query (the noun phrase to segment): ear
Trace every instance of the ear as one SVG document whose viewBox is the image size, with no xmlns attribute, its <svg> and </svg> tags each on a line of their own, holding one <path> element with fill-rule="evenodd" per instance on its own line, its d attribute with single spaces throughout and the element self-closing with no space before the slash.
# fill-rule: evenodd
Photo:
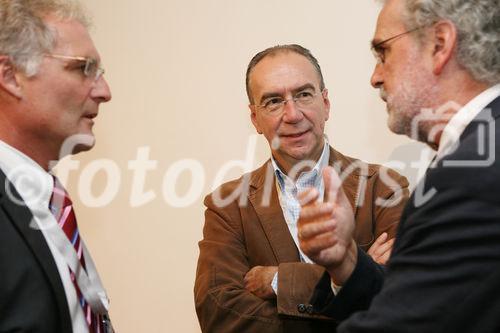
<svg viewBox="0 0 500 333">
<path fill-rule="evenodd" d="M 257 119 L 257 115 L 256 113 L 255 106 L 250 104 L 249 106 L 248 104 L 251 114 L 251 120 L 258 134 L 262 134 L 263 133 L 261 129 L 260 128 L 259 123 Z"/>
<path fill-rule="evenodd" d="M 457 31 L 455 26 L 452 22 L 447 20 L 443 20 L 436 23 L 433 28 L 434 30 L 433 41 L 434 45 L 433 56 L 433 73 L 436 75 L 440 75 L 443 71 L 445 67 L 453 56 L 457 42 Z"/>
<path fill-rule="evenodd" d="M 19 99 L 22 97 L 22 91 L 21 86 L 16 75 L 16 69 L 10 58 L 8 56 L 2 55 L 0 58 L 0 89 L 13 96 Z"/>
<path fill-rule="evenodd" d="M 323 102 L 325 106 L 325 116 L 324 120 L 326 121 L 329 119 L 330 107 L 331 106 L 330 101 L 328 95 L 328 89 L 325 88 L 322 93 Z"/>
</svg>

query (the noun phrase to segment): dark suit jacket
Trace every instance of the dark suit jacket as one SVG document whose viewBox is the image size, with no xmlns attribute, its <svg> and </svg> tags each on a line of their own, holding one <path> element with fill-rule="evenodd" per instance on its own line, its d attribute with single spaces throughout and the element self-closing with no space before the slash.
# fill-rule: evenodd
<svg viewBox="0 0 500 333">
<path fill-rule="evenodd" d="M 340 332 L 498 332 L 500 320 L 499 313 L 491 309 L 500 309 L 500 267 L 500 120 L 500 98 L 496 98 L 461 134 L 459 147 L 440 161 L 436 168 L 428 169 L 424 182 L 425 193 L 433 187 L 436 191 L 430 200 L 420 205 L 414 192 L 403 213 L 392 255 L 385 273 L 360 250 L 358 263 L 353 274 L 335 298 L 329 289 L 329 280 L 326 275 L 318 287 L 313 301 L 317 310 L 341 320 L 349 318 L 337 328 Z M 488 157 L 493 158 L 488 166 L 450 167 L 450 161 L 485 161 Z M 495 121 L 486 124 L 478 119 L 487 113 L 489 108 Z"/>
<path fill-rule="evenodd" d="M 205 200 L 206 209 L 203 239 L 199 244 L 200 250 L 195 286 L 195 298 L 196 308 L 202 331 L 215 333 L 234 332 L 242 333 L 249 332 L 303 332 L 327 332 L 332 324 L 324 321 L 326 317 L 312 313 L 312 307 L 309 302 L 315 287 L 325 270 L 317 265 L 301 263 L 298 250 L 287 227 L 276 191 L 274 171 L 268 161 L 260 168 L 240 179 L 221 185 L 220 191 L 222 198 L 226 198 L 243 184 L 248 184 L 248 193 L 234 198 L 224 207 L 216 206 L 213 192 Z M 338 164 L 346 175 L 348 167 L 359 163 L 366 169 L 353 168 L 343 183 L 343 187 L 355 210 L 356 224 L 355 239 L 365 251 L 381 233 L 386 232 L 393 237 L 408 193 L 406 179 L 393 171 L 388 171 L 395 184 L 402 188 L 402 200 L 393 208 L 383 208 L 375 203 L 377 198 L 386 199 L 394 197 L 394 190 L 381 180 L 381 167 L 374 165 L 369 165 L 345 156 L 331 148 L 330 153 L 330 165 Z M 254 266 L 278 266 L 278 294 L 276 300 L 262 300 L 244 289 L 243 277 Z M 263 204 L 266 197 L 266 187 L 270 195 L 269 205 Z M 361 207 L 355 205 L 355 200 L 364 199 Z M 364 192 L 359 189 L 360 184 L 366 184 Z"/>
<path fill-rule="evenodd" d="M 11 201 L 5 190 L 6 180 L 5 174 L 0 170 L 0 332 L 34 332 L 39 333 L 72 332 L 71 320 L 65 293 L 57 268 L 49 248 L 41 231 L 28 227 L 33 215 L 27 207 L 18 205 Z M 19 197 L 16 190 L 8 183 L 12 193 Z"/>
</svg>

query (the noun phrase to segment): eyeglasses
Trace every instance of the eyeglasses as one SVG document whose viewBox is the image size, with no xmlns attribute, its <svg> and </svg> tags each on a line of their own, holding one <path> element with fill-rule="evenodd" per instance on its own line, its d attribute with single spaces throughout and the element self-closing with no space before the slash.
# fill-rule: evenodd
<svg viewBox="0 0 500 333">
<path fill-rule="evenodd" d="M 413 29 L 412 29 L 396 35 L 386 39 L 371 46 L 371 49 L 376 59 L 378 64 L 384 64 L 385 62 L 385 53 L 386 49 L 383 45 L 393 40 L 395 40 L 403 36 L 416 31 L 423 28 L 424 27 L 418 27 Z"/>
<path fill-rule="evenodd" d="M 45 54 L 45 56 L 57 59 L 74 60 L 82 62 L 81 70 L 84 75 L 89 78 L 93 78 L 94 81 L 98 81 L 101 76 L 105 73 L 105 70 L 101 67 L 96 59 L 92 58 L 83 57 L 75 56 L 70 56 L 54 54 Z"/>
<path fill-rule="evenodd" d="M 263 110 L 267 115 L 275 117 L 280 116 L 284 111 L 284 107 L 288 102 L 293 101 L 297 108 L 303 108 L 308 106 L 312 104 L 315 98 L 318 94 L 318 92 L 312 92 L 307 90 L 303 90 L 294 95 L 292 98 L 286 99 L 279 97 L 271 97 L 263 101 L 263 103 L 259 105 L 253 105 L 256 107 Z"/>
</svg>

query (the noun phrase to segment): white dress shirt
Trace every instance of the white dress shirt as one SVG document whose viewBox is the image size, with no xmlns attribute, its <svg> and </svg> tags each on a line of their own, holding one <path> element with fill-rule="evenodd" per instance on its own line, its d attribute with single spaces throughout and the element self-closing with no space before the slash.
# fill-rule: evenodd
<svg viewBox="0 0 500 333">
<path fill-rule="evenodd" d="M 85 319 L 83 311 L 77 299 L 76 290 L 71 279 L 68 265 L 47 234 L 46 229 L 54 226 L 59 228 L 58 223 L 49 209 L 49 203 L 53 189 L 53 180 L 52 176 L 33 160 L 21 152 L 0 140 L 0 168 L 5 174 L 8 180 L 12 183 L 24 202 L 19 204 L 27 205 L 35 218 L 29 227 L 40 229 L 47 243 L 56 264 L 64 289 L 69 308 L 74 333 L 88 333 L 88 325 Z"/>
<path fill-rule="evenodd" d="M 489 88 L 478 95 L 471 100 L 454 115 L 453 116 L 445 127 L 440 138 L 439 147 L 436 156 L 436 158 L 432 164 L 434 167 L 440 159 L 451 152 L 459 142 L 459 138 L 465 129 L 480 112 L 489 104 L 498 97 L 500 96 L 500 84 L 498 84 Z"/>
</svg>

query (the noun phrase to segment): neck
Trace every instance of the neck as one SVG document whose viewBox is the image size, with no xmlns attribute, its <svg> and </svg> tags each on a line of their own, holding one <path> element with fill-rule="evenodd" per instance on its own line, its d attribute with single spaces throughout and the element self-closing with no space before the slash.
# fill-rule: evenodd
<svg viewBox="0 0 500 333">
<path fill-rule="evenodd" d="M 440 118 L 439 120 L 431 121 L 427 124 L 423 124 L 422 141 L 435 150 L 439 149 L 442 134 L 445 127 L 456 113 L 473 99 L 491 86 L 474 80 L 467 74 L 465 74 L 443 83 L 444 88 L 439 100 L 439 104 L 434 106 L 434 111 L 439 112 Z M 436 132 L 431 132 L 437 128 L 440 129 Z M 460 82 L 458 88 L 456 82 Z"/>
<path fill-rule="evenodd" d="M 10 140 L 0 137 L 0 141 L 1 140 L 30 158 L 42 167 L 44 170 L 49 171 L 52 166 L 53 166 L 51 162 L 57 161 L 57 157 L 55 154 L 53 158 L 47 158 L 47 155 L 45 153 L 33 146 L 28 145 L 24 144 L 19 144 L 16 142 L 8 141 Z"/>
<path fill-rule="evenodd" d="M 42 167 L 44 170 L 49 171 L 52 161 L 58 160 L 59 156 L 57 154 L 58 149 L 55 147 L 50 147 L 47 145 L 41 145 L 36 142 L 40 142 L 20 133 L 16 127 L 12 127 L 8 130 L 2 125 L 0 125 L 0 140 L 21 152 L 30 158 Z M 53 150 L 57 153 L 52 153 Z"/>
</svg>

